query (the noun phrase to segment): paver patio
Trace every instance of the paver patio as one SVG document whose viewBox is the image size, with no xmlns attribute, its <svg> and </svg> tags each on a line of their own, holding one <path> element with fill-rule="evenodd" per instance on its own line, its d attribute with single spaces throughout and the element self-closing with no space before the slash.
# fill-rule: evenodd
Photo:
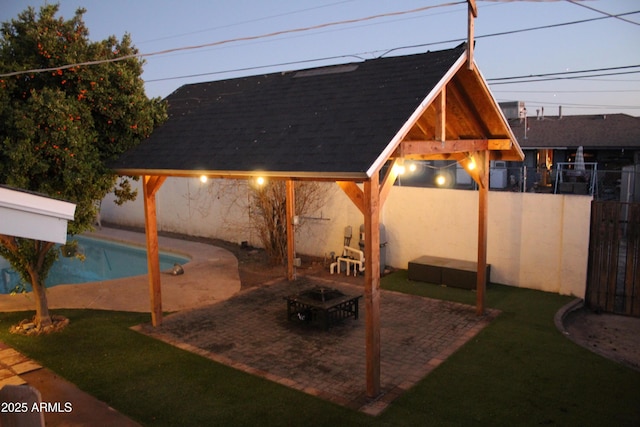
<svg viewBox="0 0 640 427">
<path fill-rule="evenodd" d="M 318 286 L 330 286 L 348 295 L 359 295 L 363 293 L 363 286 L 308 277 L 291 283 L 281 279 L 244 291 L 229 299 L 212 305 L 191 309 L 166 317 L 160 327 L 153 328 L 149 325 L 141 325 L 137 329 L 156 338 L 230 366 L 351 408 L 375 415 L 381 413 L 395 398 L 414 385 L 482 329 L 498 314 L 498 310 L 489 310 L 485 316 L 478 317 L 473 306 L 381 290 L 381 397 L 373 400 L 366 397 L 365 370 L 365 306 L 361 299 L 359 320 L 350 318 L 326 331 L 316 326 L 287 320 L 285 297 Z"/>
</svg>

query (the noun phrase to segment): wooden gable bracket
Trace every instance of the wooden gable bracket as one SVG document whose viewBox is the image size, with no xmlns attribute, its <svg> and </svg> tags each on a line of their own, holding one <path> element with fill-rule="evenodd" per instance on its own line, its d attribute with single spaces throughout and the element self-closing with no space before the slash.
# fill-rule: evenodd
<svg viewBox="0 0 640 427">
<path fill-rule="evenodd" d="M 399 166 L 402 160 L 398 158 L 392 159 L 392 161 L 382 181 L 379 185 L 379 205 L 383 206 L 389 193 L 399 174 Z M 366 214 L 365 203 L 365 198 L 363 190 L 358 186 L 356 182 L 348 181 L 337 181 L 337 183 L 344 192 L 359 210 L 362 214 Z"/>
<path fill-rule="evenodd" d="M 453 156 L 458 162 L 478 185 L 481 189 L 489 185 L 488 180 L 488 174 L 489 170 L 487 165 L 485 168 L 485 161 L 489 154 L 487 151 L 474 151 L 476 152 L 457 153 Z"/>
</svg>

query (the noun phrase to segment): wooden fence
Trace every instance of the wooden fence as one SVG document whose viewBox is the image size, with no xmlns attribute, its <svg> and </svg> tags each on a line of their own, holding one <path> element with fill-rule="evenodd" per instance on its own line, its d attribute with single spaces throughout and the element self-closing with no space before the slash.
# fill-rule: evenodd
<svg viewBox="0 0 640 427">
<path fill-rule="evenodd" d="M 640 317 L 640 203 L 627 203 L 607 201 L 593 201 L 591 209 L 591 225 L 586 293 L 585 298 L 585 305 L 594 310 Z"/>
</svg>

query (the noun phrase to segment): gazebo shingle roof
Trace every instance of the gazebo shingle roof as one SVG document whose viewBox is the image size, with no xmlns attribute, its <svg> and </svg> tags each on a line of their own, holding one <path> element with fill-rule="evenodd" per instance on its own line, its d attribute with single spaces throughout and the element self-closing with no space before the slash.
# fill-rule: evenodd
<svg viewBox="0 0 640 427">
<path fill-rule="evenodd" d="M 179 171 L 191 171 L 223 176 L 266 171 L 270 174 L 292 177 L 367 178 L 366 172 L 380 157 L 400 129 L 451 68 L 465 53 L 464 44 L 452 49 L 398 57 L 382 58 L 341 65 L 186 85 L 168 96 L 169 119 L 141 144 L 124 154 L 110 166 L 120 173 L 132 175 L 153 174 L 180 175 Z"/>
</svg>

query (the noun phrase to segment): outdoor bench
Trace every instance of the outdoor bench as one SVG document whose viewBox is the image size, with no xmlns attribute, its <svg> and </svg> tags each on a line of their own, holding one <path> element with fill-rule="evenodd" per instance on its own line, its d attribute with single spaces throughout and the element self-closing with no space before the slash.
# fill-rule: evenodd
<svg viewBox="0 0 640 427">
<path fill-rule="evenodd" d="M 422 256 L 409 262 L 408 267 L 408 276 L 409 280 L 418 281 L 442 285 L 467 289 L 475 289 L 477 280 L 477 262 L 430 256 Z M 490 274 L 490 265 L 487 264 L 485 272 L 487 284 L 489 282 Z"/>
</svg>

